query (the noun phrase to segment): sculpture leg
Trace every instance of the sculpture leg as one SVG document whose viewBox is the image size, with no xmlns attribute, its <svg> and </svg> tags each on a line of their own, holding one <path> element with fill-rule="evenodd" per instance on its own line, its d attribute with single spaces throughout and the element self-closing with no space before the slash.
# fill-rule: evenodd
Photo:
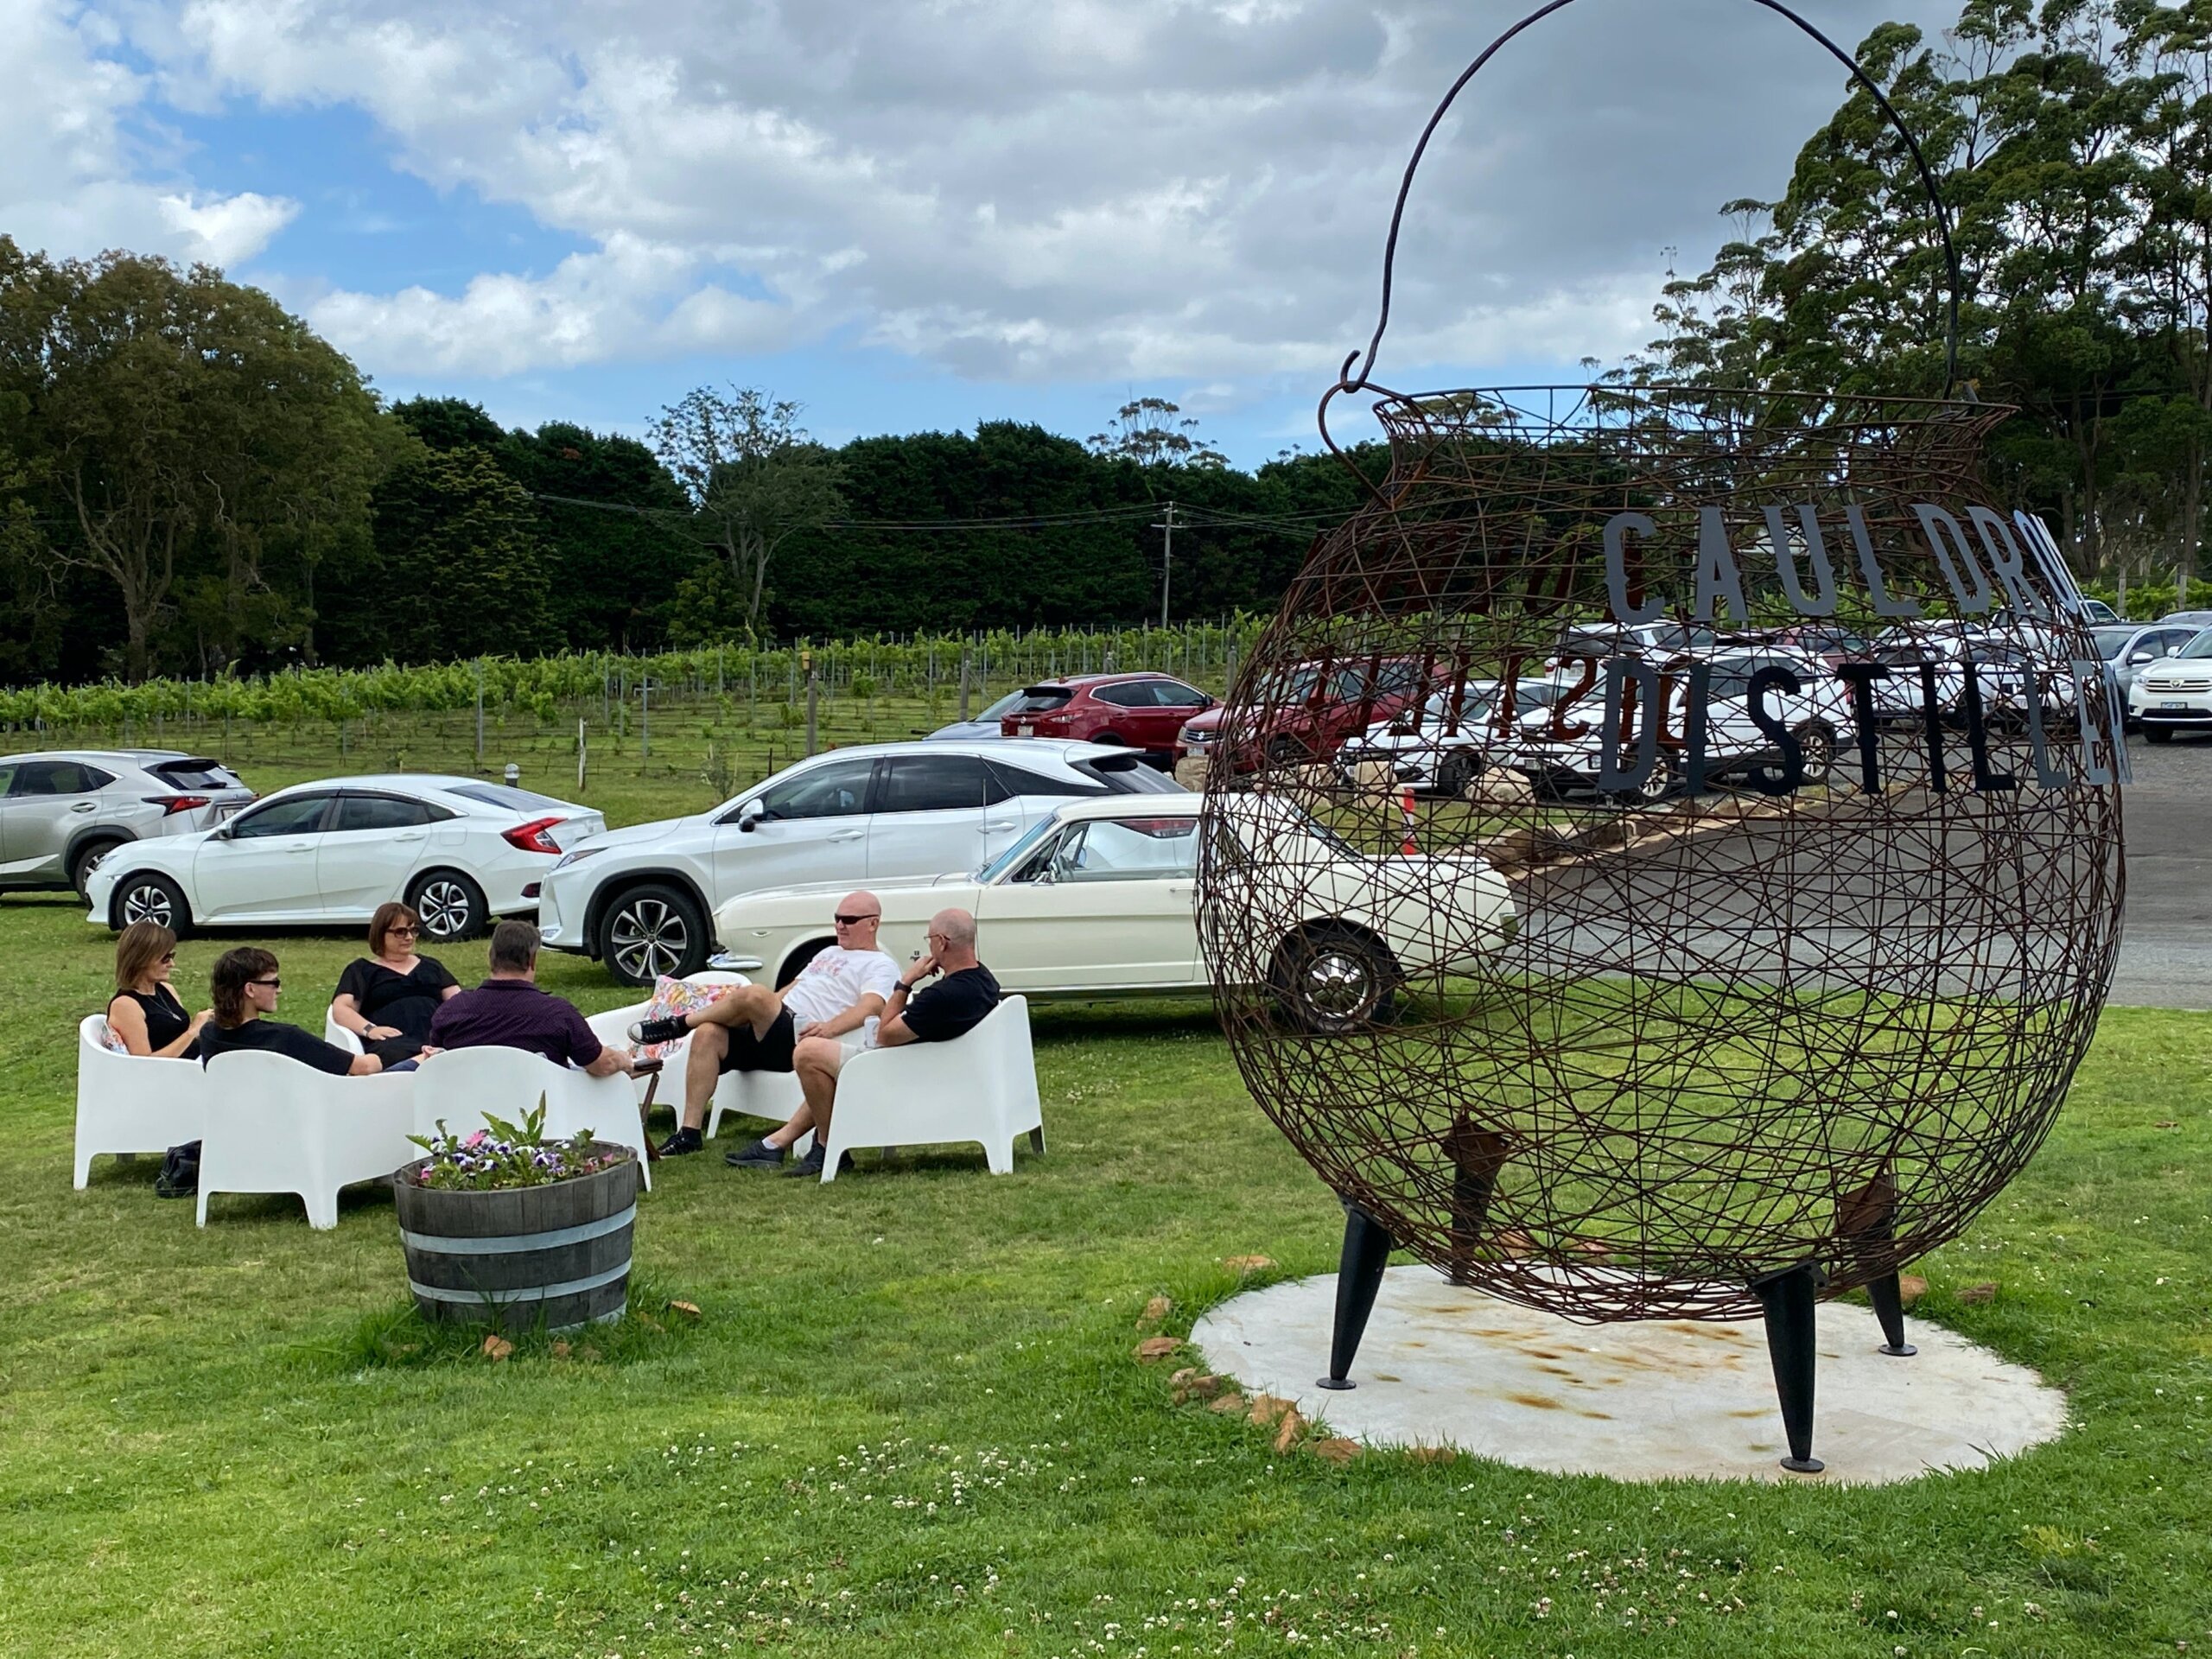
<svg viewBox="0 0 2212 1659">
<path fill-rule="evenodd" d="M 1340 1261 L 1329 1373 L 1317 1385 L 1333 1391 L 1356 1387 L 1348 1376 L 1381 1285 L 1393 1240 L 1381 1224 L 1358 1208 L 1347 1204 L 1345 1230 Z"/>
<path fill-rule="evenodd" d="M 1868 1283 L 1866 1290 L 1886 1340 L 1878 1351 L 1891 1357 L 1911 1357 L 1917 1348 L 1905 1340 L 1905 1331 L 1898 1274 L 1893 1272 Z"/>
<path fill-rule="evenodd" d="M 1820 1472 L 1825 1465 L 1811 1455 L 1814 1417 L 1816 1354 L 1815 1315 L 1818 1277 L 1810 1264 L 1770 1275 L 1751 1287 L 1761 1301 L 1773 1371 L 1789 1452 L 1780 1465 L 1796 1473 Z"/>
<path fill-rule="evenodd" d="M 1448 1276 L 1452 1284 L 1469 1284 L 1473 1255 L 1484 1231 L 1498 1174 L 1510 1150 L 1504 1135 L 1462 1122 L 1446 1139 L 1446 1150 L 1454 1165 L 1450 1233 L 1452 1269 Z"/>
</svg>

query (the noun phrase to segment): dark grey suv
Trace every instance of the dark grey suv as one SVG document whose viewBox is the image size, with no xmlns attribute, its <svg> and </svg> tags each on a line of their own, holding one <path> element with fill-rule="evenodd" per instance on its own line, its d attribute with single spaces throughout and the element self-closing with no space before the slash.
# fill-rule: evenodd
<svg viewBox="0 0 2212 1659">
<path fill-rule="evenodd" d="M 85 892 L 86 874 L 99 858 L 124 842 L 213 828 L 257 797 L 219 761 L 174 751 L 60 751 L 0 757 L 0 888 Z"/>
</svg>

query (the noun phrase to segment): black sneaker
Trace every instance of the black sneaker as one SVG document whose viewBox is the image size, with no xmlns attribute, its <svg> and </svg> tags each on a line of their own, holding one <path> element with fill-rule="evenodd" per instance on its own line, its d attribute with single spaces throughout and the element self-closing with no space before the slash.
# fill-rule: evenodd
<svg viewBox="0 0 2212 1659">
<path fill-rule="evenodd" d="M 660 1019 L 645 1020 L 632 1026 L 629 1033 L 632 1043 L 641 1045 L 655 1045 L 674 1042 L 687 1038 L 690 1030 L 683 1016 L 671 1016 Z"/>
<path fill-rule="evenodd" d="M 810 1177 L 819 1181 L 824 1171 L 826 1147 L 818 1138 L 814 1146 L 805 1156 L 783 1168 L 779 1173 L 787 1177 Z M 841 1154 L 838 1173 L 848 1173 L 854 1167 L 850 1152 Z"/>
<path fill-rule="evenodd" d="M 699 1128 L 681 1127 L 658 1148 L 659 1157 L 666 1158 L 699 1153 L 703 1150 L 703 1137 Z"/>
<path fill-rule="evenodd" d="M 785 1150 L 772 1145 L 764 1138 L 759 1138 L 743 1147 L 726 1154 L 725 1163 L 731 1167 L 753 1169 L 777 1169 L 784 1163 Z"/>
</svg>

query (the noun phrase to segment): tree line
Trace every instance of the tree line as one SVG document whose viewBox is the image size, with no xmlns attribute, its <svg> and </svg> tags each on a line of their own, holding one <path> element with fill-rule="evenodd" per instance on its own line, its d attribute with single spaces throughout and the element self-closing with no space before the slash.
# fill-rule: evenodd
<svg viewBox="0 0 2212 1659">
<path fill-rule="evenodd" d="M 1314 530 L 1355 505 L 1357 486 L 1332 458 L 1289 454 L 1249 471 L 1230 467 L 1172 404 L 1137 398 L 1085 442 L 1013 422 L 823 446 L 804 430 L 798 405 L 754 390 L 702 388 L 659 412 L 639 439 L 561 423 L 509 430 L 458 398 L 383 401 L 351 362 L 266 295 L 198 268 L 127 253 L 56 261 L 0 242 L 0 682 L 213 675 L 288 665 L 436 662 L 492 652 L 654 651 L 734 640 L 1127 623 L 1158 617 L 1173 504 L 1172 614 L 1179 618 L 1273 608 Z M 2050 518 L 2088 583 L 2184 584 L 2197 570 L 2212 444 L 2212 0 L 1972 0 L 1939 40 L 1901 23 L 1877 27 L 1858 56 L 1918 139 L 1951 219 L 1961 269 L 1957 359 L 1965 394 L 2015 408 L 1990 446 L 1999 493 Z M 1936 219 L 1904 142 L 1859 86 L 1803 146 L 1781 198 L 1727 204 L 1738 228 L 1698 276 L 1669 274 L 1650 347 L 1602 378 L 1624 382 L 1944 396 L 1948 282 Z"/>
<path fill-rule="evenodd" d="M 2204 473 L 2212 448 L 2212 0 L 1968 0 L 1954 27 L 1932 41 L 1910 25 L 1884 23 L 1856 54 L 1918 140 L 1948 214 L 1960 265 L 1958 374 L 1967 395 L 2018 410 L 1993 435 L 1988 462 L 2000 494 L 2044 514 L 2059 531 L 2082 578 L 2100 584 L 2183 583 L 2194 576 L 2204 537 Z M 1670 276 L 1656 313 L 1662 336 L 1614 378 L 1662 383 L 1943 396 L 1948 279 L 1936 219 L 1908 149 L 1865 89 L 1855 85 L 1833 118 L 1802 146 L 1783 196 L 1725 206 L 1738 229 L 1700 275 Z"/>
<path fill-rule="evenodd" d="M 1126 624 L 1159 616 L 1167 504 L 1181 510 L 1171 581 L 1177 618 L 1268 607 L 1286 587 L 1314 524 L 1343 512 L 1356 486 L 1334 462 L 1294 455 L 1245 473 L 1192 440 L 1174 406 L 1140 398 L 1088 445 L 1017 422 L 820 446 L 798 424 L 798 406 L 751 390 L 695 391 L 651 422 L 645 441 L 563 423 L 505 430 L 474 404 L 443 397 L 384 403 L 352 362 L 269 297 L 212 270 L 127 253 L 55 261 L 0 239 L 0 682 L 205 677 L 279 667 L 436 662 L 487 654 L 663 651 L 726 640 Z"/>
</svg>

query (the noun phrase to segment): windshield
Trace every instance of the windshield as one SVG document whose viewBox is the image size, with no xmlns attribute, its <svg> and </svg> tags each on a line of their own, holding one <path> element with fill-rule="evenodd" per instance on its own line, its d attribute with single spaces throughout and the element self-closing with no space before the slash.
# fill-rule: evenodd
<svg viewBox="0 0 2212 1659">
<path fill-rule="evenodd" d="M 2115 660 L 2138 631 L 2131 627 L 2096 628 L 2091 633 L 2102 659 L 2108 661 Z"/>
<path fill-rule="evenodd" d="M 995 858 L 988 861 L 975 872 L 974 878 L 978 883 L 987 885 L 997 880 L 1027 857 L 1039 843 L 1059 827 L 1056 818 L 1049 817 L 1038 822 Z"/>
<path fill-rule="evenodd" d="M 976 718 L 981 721 L 995 721 L 1010 713 L 1025 699 L 1027 693 L 1023 690 L 1017 690 L 1007 694 L 982 709 Z"/>
<path fill-rule="evenodd" d="M 2177 653 L 2179 657 L 2191 658 L 2212 658 L 2212 628 L 2201 632 Z"/>
<path fill-rule="evenodd" d="M 482 804 L 534 814 L 549 808 L 568 810 L 567 804 L 554 798 L 518 788 L 493 783 L 468 783 L 449 787 L 446 792 Z"/>
</svg>

